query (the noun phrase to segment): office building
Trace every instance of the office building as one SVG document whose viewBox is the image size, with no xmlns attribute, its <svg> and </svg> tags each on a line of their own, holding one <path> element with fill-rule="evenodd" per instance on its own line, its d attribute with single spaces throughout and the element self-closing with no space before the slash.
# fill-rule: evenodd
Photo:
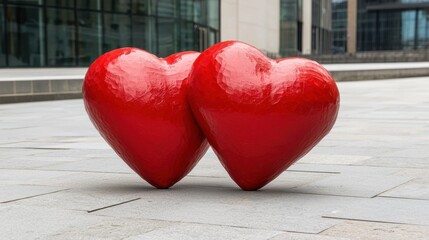
<svg viewBox="0 0 429 240">
<path fill-rule="evenodd" d="M 331 48 L 331 0 L 271 0 L 267 1 L 255 0 L 222 0 L 221 9 L 221 40 L 236 39 L 252 44 L 270 55 L 277 56 L 287 56 L 329 53 Z"/>
<path fill-rule="evenodd" d="M 333 40 L 333 48 L 346 46 L 347 52 L 352 53 L 364 51 L 412 50 L 425 49 L 429 49 L 429 0 L 333 0 L 332 6 L 333 10 L 332 12 L 333 30 L 334 35 Z"/>
<path fill-rule="evenodd" d="M 191 50 L 200 51 L 219 41 L 219 12 L 220 0 L 73 0 L 0 0 L 0 67 L 59 67 L 88 66 L 96 57 L 105 52 L 116 48 L 130 46 L 142 48 L 163 57 L 178 51 Z"/>
</svg>

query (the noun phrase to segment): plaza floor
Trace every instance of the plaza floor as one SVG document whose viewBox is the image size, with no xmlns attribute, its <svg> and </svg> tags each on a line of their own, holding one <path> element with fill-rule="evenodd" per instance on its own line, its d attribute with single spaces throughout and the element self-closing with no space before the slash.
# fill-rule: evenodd
<svg viewBox="0 0 429 240">
<path fill-rule="evenodd" d="M 341 94 L 341 109 L 336 125 L 330 134 L 305 157 L 260 191 L 248 192 L 241 191 L 228 176 L 211 149 L 191 173 L 170 190 L 157 190 L 148 185 L 129 169 L 101 138 L 88 119 L 81 100 L 40 102 L 0 105 L 0 239 L 273 239 L 311 239 L 320 240 L 355 239 L 429 239 L 429 77 L 376 81 L 342 82 L 338 84 Z"/>
</svg>

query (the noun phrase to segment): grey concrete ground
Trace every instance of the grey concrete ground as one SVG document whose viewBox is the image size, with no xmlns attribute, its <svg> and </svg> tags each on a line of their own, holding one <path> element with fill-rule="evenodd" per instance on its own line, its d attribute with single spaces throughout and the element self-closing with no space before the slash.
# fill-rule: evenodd
<svg viewBox="0 0 429 240">
<path fill-rule="evenodd" d="M 208 152 L 194 170 L 184 179 L 170 190 L 156 190 L 143 181 L 124 164 L 104 142 L 90 123 L 84 111 L 81 100 L 74 100 L 0 105 L 0 239 L 273 239 L 308 239 L 325 240 L 348 239 L 429 239 L 429 77 L 393 80 L 352 82 L 339 83 L 342 99 L 340 114 L 335 128 L 315 149 L 266 187 L 256 192 L 240 191 L 223 169 L 212 151 Z"/>
</svg>

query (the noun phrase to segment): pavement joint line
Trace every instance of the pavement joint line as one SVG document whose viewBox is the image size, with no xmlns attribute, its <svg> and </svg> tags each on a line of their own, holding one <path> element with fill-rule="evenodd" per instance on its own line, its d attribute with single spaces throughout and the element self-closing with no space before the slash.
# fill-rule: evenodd
<svg viewBox="0 0 429 240">
<path fill-rule="evenodd" d="M 387 192 L 396 188 L 404 185 L 416 179 L 414 178 L 411 179 L 403 183 L 398 185 L 385 190 L 383 192 L 379 193 L 372 197 L 370 198 L 374 198 L 377 197 L 382 194 Z"/>
<path fill-rule="evenodd" d="M 378 118 L 352 118 L 342 117 L 341 120 L 369 120 L 388 121 L 407 121 L 420 122 L 424 122 L 424 123 L 428 121 L 429 119 L 429 118 L 421 118 L 417 119 L 413 118 Z"/>
<path fill-rule="evenodd" d="M 0 146 L 0 148 L 5 149 L 28 149 L 45 150 L 72 150 L 75 148 L 49 148 L 33 147 L 12 147 L 4 146 Z"/>
<path fill-rule="evenodd" d="M 87 211 L 87 213 L 91 213 L 101 210 L 113 207 L 124 204 L 139 200 L 142 198 L 139 198 L 141 197 L 137 198 L 126 201 L 111 205 L 95 209 Z"/>
<path fill-rule="evenodd" d="M 303 192 L 289 191 L 287 190 L 292 190 L 297 188 L 299 187 L 303 187 L 306 185 L 314 183 L 312 182 L 295 187 L 289 188 L 285 188 L 286 192 L 285 193 L 301 194 L 310 195 L 323 196 L 342 197 L 351 198 L 366 199 L 370 199 L 371 197 L 353 196 L 348 195 L 330 194 L 315 193 L 307 192 L 309 193 Z M 262 187 L 261 191 L 265 190 Z"/>
<path fill-rule="evenodd" d="M 381 168 L 393 168 L 393 169 L 397 168 L 405 170 L 422 169 L 428 169 L 429 171 L 429 167 L 423 167 L 417 166 L 413 167 L 407 166 L 408 167 L 398 166 L 389 166 L 371 165 L 361 165 L 365 163 L 354 163 L 350 165 L 340 164 L 324 164 L 327 165 L 334 165 L 343 166 L 358 167 L 362 167 Z M 391 157 L 379 156 L 375 156 L 375 158 L 380 157 L 389 158 Z M 362 161 L 365 161 L 374 160 L 373 158 L 365 160 Z M 407 159 L 409 158 L 393 157 L 396 158 Z M 365 164 L 367 164 L 366 162 Z M 396 171 L 395 173 L 397 173 Z"/>
<path fill-rule="evenodd" d="M 38 171 L 57 172 L 61 172 L 80 173 L 94 173 L 113 174 L 134 174 L 134 172 L 110 172 L 92 171 L 74 170 L 63 170 L 47 169 L 33 168 L 35 169 L 27 168 L 22 169 L 12 168 L 1 168 L 0 166 L 0 169 L 5 170 L 21 170 L 34 171 Z"/>
<path fill-rule="evenodd" d="M 411 198 L 405 197 L 389 196 L 378 196 L 378 198 L 385 198 L 396 199 L 411 200 L 426 201 L 428 201 L 428 199 L 418 198 Z"/>
<path fill-rule="evenodd" d="M 358 219 L 352 218 L 340 217 L 326 216 L 322 216 L 322 218 L 331 219 L 345 220 L 352 221 L 366 222 L 379 223 L 393 224 L 404 225 L 422 226 L 426 226 L 427 228 L 427 225 L 419 224 L 414 224 L 401 222 L 387 221 L 372 220 L 364 219 Z"/>
<path fill-rule="evenodd" d="M 341 174 L 341 172 L 336 172 L 320 171 L 314 171 L 298 170 L 291 170 L 287 169 L 283 172 L 295 172 L 312 173 L 318 173 L 335 174 Z M 301 164 L 314 164 L 312 163 L 298 163 Z M 345 164 L 338 164 L 343 166 Z M 334 164 L 328 164 L 331 165 L 336 165 Z M 328 165 L 327 163 L 326 165 Z"/>
<path fill-rule="evenodd" d="M 170 220 L 163 219 L 149 218 L 141 218 L 129 217 L 125 217 L 123 218 L 132 219 L 142 219 L 152 221 L 158 221 L 171 223 L 182 224 L 186 224 L 205 225 L 223 227 L 228 227 L 253 230 L 275 231 L 282 232 L 279 234 L 288 233 L 295 233 L 302 234 L 315 235 L 317 234 L 307 232 L 299 231 L 292 231 L 275 229 L 271 229 L 255 227 L 248 227 L 236 225 L 222 224 L 211 223 L 203 222 L 186 221 Z M 112 216 L 101 214 L 97 214 L 95 215 L 100 216 L 110 217 Z M 158 227 L 161 228 L 165 228 L 163 227 Z"/>
<path fill-rule="evenodd" d="M 71 188 L 66 188 L 68 189 L 63 189 L 51 192 L 35 195 L 30 196 L 16 199 L 6 201 L 2 202 L 0 202 L 0 204 L 4 204 L 18 201 L 26 199 L 28 199 L 32 198 L 46 195 L 51 194 L 52 194 L 65 191 L 71 190 Z"/>
</svg>

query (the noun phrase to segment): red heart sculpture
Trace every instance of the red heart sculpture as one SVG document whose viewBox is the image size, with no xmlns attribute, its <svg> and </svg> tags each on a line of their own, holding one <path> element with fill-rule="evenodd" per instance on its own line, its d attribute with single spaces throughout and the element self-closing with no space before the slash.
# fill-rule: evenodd
<svg viewBox="0 0 429 240">
<path fill-rule="evenodd" d="M 98 58 L 89 68 L 83 84 L 83 94 L 86 109 L 93 123 L 104 138 L 127 164 L 146 181 L 158 188 L 169 188 L 185 176 L 195 165 L 203 155 L 208 147 L 207 141 L 196 123 L 186 99 L 187 79 L 193 63 L 200 53 L 193 52 L 184 52 L 172 55 L 164 59 L 160 59 L 153 55 L 140 49 L 130 48 L 122 48 L 107 53 Z"/>
<path fill-rule="evenodd" d="M 276 60 L 270 60 L 254 47 L 240 42 L 229 41 L 216 44 L 204 52 L 197 58 L 189 78 L 188 98 L 195 116 L 205 135 L 232 179 L 244 190 L 256 190 L 262 187 L 275 178 L 296 161 L 307 153 L 327 134 L 334 125 L 339 108 L 339 93 L 334 81 L 328 72 L 319 64 L 311 60 L 296 58 Z"/>
</svg>

